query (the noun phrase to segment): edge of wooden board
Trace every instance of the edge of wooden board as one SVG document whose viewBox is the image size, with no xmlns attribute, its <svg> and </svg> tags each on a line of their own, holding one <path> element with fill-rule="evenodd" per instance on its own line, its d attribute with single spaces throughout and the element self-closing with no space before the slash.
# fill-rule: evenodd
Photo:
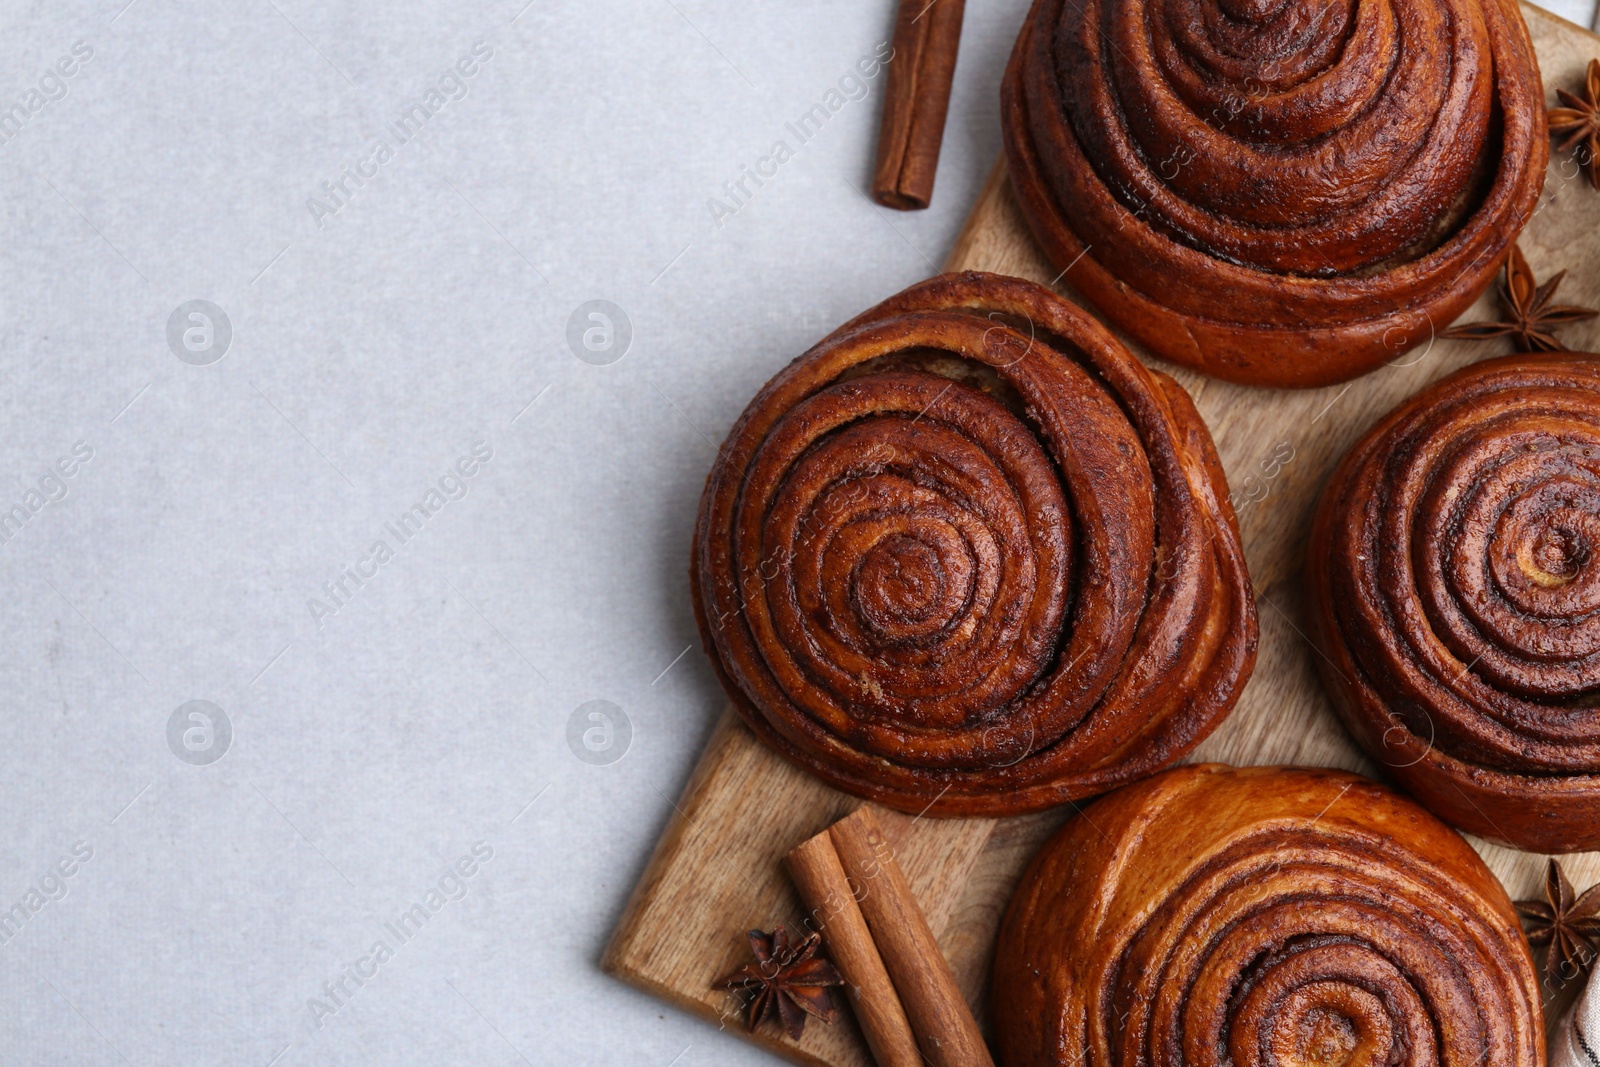
<svg viewBox="0 0 1600 1067">
<path fill-rule="evenodd" d="M 743 930 L 784 920 L 795 930 L 805 911 L 781 868 L 782 856 L 792 847 L 863 804 L 860 799 L 835 790 L 776 756 L 746 728 L 731 708 L 725 709 L 658 846 L 627 905 L 600 963 L 606 972 L 745 1037 L 769 1051 L 806 1064 L 871 1066 L 865 1044 L 848 1012 L 835 1027 L 808 1026 L 799 1043 L 765 1026 L 752 1034 L 744 1031 L 735 994 L 717 989 L 714 983 L 748 959 Z M 965 901 L 970 886 L 988 884 L 989 874 L 980 867 L 997 821 L 985 819 L 925 819 L 874 807 L 907 880 L 948 958 L 977 962 L 989 947 L 986 939 L 968 936 L 963 924 L 949 921 L 958 912 L 984 909 L 988 900 Z M 981 992 L 981 965 L 952 966 L 970 1002 Z M 673 946 L 685 943 L 714 945 L 703 953 L 673 954 Z M 754 807 L 764 819 L 755 831 L 739 826 Z M 743 878 L 715 878 L 732 861 Z"/>
</svg>

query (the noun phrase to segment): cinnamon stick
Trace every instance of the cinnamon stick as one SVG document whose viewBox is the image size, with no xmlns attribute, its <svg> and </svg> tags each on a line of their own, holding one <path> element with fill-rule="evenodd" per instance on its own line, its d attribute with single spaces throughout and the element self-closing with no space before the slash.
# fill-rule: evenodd
<svg viewBox="0 0 1600 1067">
<path fill-rule="evenodd" d="M 832 826 L 828 832 L 844 871 L 856 891 L 856 899 L 924 1057 L 935 1067 L 994 1067 L 989 1051 L 930 928 L 907 885 L 890 846 L 870 808 L 865 805 Z"/>
<path fill-rule="evenodd" d="M 925 209 L 930 203 L 945 124 L 959 44 L 965 0 L 900 0 L 889 67 L 873 192 L 877 202 L 901 210 Z"/>
<path fill-rule="evenodd" d="M 921 1057 L 907 1017 L 871 936 L 828 832 L 823 831 L 789 852 L 788 863 L 793 880 L 810 911 L 807 929 L 820 929 L 824 934 L 829 958 L 846 981 L 854 1012 L 879 1067 L 921 1067 Z"/>
</svg>

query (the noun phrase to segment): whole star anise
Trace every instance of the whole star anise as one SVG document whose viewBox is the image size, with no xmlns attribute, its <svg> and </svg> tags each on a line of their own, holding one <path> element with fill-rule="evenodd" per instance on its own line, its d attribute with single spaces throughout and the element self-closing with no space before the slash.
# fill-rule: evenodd
<svg viewBox="0 0 1600 1067">
<path fill-rule="evenodd" d="M 1556 327 L 1593 318 L 1600 312 L 1576 306 L 1556 305 L 1550 303 L 1566 272 L 1560 271 L 1544 284 L 1538 284 L 1519 247 L 1514 245 L 1506 265 L 1504 281 L 1498 292 L 1506 315 L 1505 320 L 1477 322 L 1453 326 L 1441 332 L 1440 337 L 1467 340 L 1487 340 L 1509 335 L 1516 341 L 1519 351 L 1565 351 L 1550 331 Z"/>
<path fill-rule="evenodd" d="M 763 1018 L 776 1017 L 792 1039 L 801 1038 L 808 1014 L 830 1024 L 837 1020 L 838 1011 L 826 988 L 844 984 L 842 978 L 830 962 L 816 955 L 821 935 L 813 933 L 796 943 L 790 943 L 785 927 L 780 925 L 770 934 L 751 929 L 747 934 L 755 960 L 716 982 L 722 988 L 754 991 L 748 1005 L 747 1028 L 752 1032 Z"/>
<path fill-rule="evenodd" d="M 1600 939 L 1600 885 L 1592 886 L 1578 897 L 1558 862 L 1553 859 L 1549 861 L 1545 882 L 1546 900 L 1519 901 L 1514 906 L 1522 920 L 1530 945 L 1535 947 L 1548 946 L 1545 969 L 1548 980 L 1555 989 L 1584 974 L 1596 958 L 1596 941 Z"/>
<path fill-rule="evenodd" d="M 1567 106 L 1549 109 L 1548 126 L 1552 134 L 1565 135 L 1557 150 L 1564 151 L 1582 145 L 1574 157 L 1579 164 L 1586 165 L 1591 183 L 1596 189 L 1600 189 L 1600 60 L 1591 59 L 1587 65 L 1584 99 L 1563 89 L 1556 90 L 1560 99 Z"/>
</svg>

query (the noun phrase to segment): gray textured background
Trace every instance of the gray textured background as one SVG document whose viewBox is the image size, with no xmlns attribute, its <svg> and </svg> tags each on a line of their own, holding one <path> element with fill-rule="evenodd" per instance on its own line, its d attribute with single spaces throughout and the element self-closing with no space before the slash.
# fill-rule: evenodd
<svg viewBox="0 0 1600 1067">
<path fill-rule="evenodd" d="M 731 1064 L 762 1055 L 599 974 L 595 961 L 722 702 L 695 640 L 684 574 L 694 505 L 715 444 L 768 375 L 845 317 L 936 269 L 998 151 L 996 85 L 1024 4 L 971 3 L 934 209 L 890 214 L 865 199 L 884 76 L 845 85 L 845 105 L 741 206 L 723 190 L 845 77 L 889 35 L 890 0 L 749 5 L 722 0 L 351 4 L 73 0 L 6 6 L 0 25 L 0 106 L 23 109 L 0 133 L 1 512 L 22 509 L 0 532 L 0 1004 L 0 1064 Z M 632 344 L 579 359 L 566 340 L 574 309 L 600 298 L 623 309 Z M 195 352 L 167 340 L 173 311 L 196 298 L 213 302 L 232 326 L 229 348 L 195 334 Z M 222 722 L 182 743 L 192 699 L 220 707 L 233 734 L 221 760 Z M 321 187 L 370 162 L 381 139 L 393 155 L 338 204 Z M 425 128 L 403 144 L 389 124 L 439 88 Z M 404 942 L 386 926 L 420 902 L 429 921 Z M 404 543 L 389 526 L 419 502 L 430 516 Z M 621 708 L 608 738 L 591 700 Z M 373 977 L 328 995 L 348 966 Z M 479 47 L 471 78 L 447 75 Z M 1557 9 L 1587 24 L 1584 0 Z M 738 210 L 716 220 L 710 197 Z"/>
</svg>

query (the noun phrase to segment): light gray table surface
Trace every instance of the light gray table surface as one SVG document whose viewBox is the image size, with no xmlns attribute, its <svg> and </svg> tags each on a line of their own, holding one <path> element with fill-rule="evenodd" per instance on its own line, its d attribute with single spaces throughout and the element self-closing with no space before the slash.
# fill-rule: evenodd
<svg viewBox="0 0 1600 1067">
<path fill-rule="evenodd" d="M 0 142 L 0 596 L 0 1064 L 618 1064 L 687 1067 L 766 1061 L 761 1052 L 601 975 L 597 958 L 723 703 L 694 635 L 685 570 L 694 506 L 715 447 L 752 393 L 780 366 L 849 315 L 936 270 L 998 152 L 997 82 L 1025 5 L 970 3 L 934 208 L 901 215 L 866 198 L 884 77 L 856 73 L 891 32 L 888 0 L 384 3 L 68 1 L 5 5 L 1 25 Z M 835 90 L 843 104 L 803 146 L 785 125 Z M 793 154 L 746 197 L 726 191 L 781 141 Z M 1588 25 L 1583 0 L 1555 8 Z"/>
</svg>

